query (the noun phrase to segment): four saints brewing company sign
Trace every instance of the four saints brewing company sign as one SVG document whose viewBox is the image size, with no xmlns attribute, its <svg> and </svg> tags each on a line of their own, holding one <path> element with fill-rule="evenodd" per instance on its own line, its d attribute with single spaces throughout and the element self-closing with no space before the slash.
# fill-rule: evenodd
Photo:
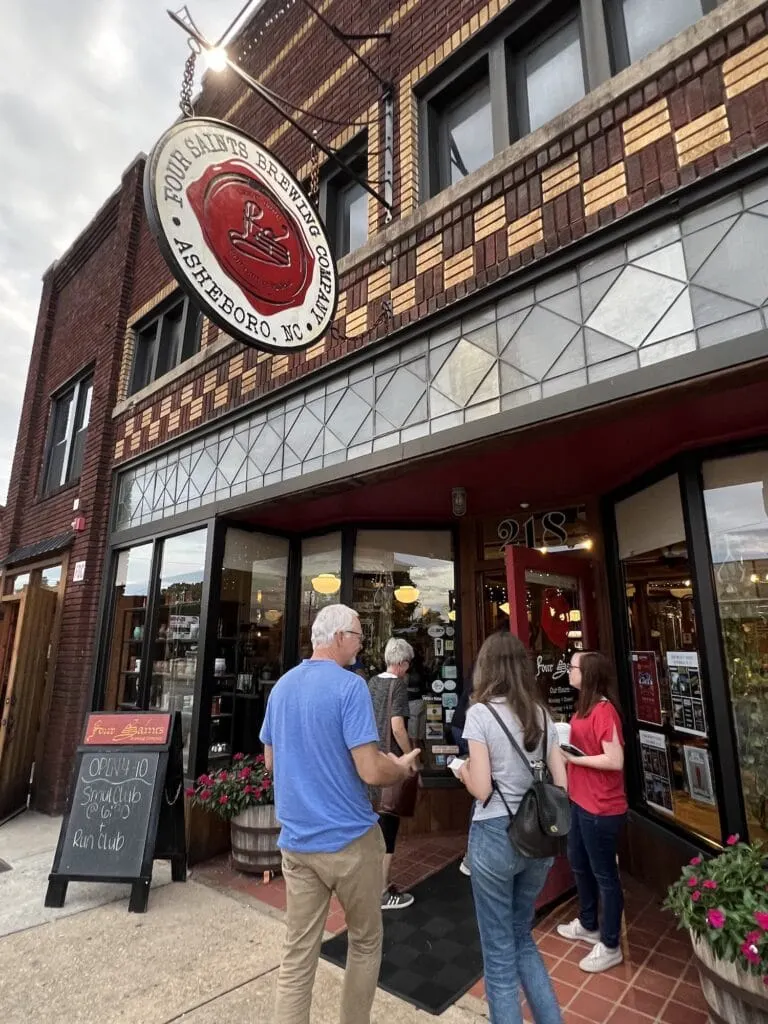
<svg viewBox="0 0 768 1024">
<path fill-rule="evenodd" d="M 266 149 L 225 122 L 204 118 L 189 118 L 174 125 L 157 141 L 146 167 L 144 189 L 149 224 L 176 279 L 207 316 L 231 336 L 244 343 L 273 352 L 299 350 L 319 341 L 333 320 L 339 285 L 327 235 L 314 207 L 290 172 Z"/>
</svg>

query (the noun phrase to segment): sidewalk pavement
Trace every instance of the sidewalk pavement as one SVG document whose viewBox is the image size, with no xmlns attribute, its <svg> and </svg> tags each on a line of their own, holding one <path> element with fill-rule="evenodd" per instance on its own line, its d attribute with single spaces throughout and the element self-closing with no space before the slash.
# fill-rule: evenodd
<svg viewBox="0 0 768 1024">
<path fill-rule="evenodd" d="M 147 914 L 127 913 L 128 887 L 71 883 L 64 909 L 44 909 L 45 888 L 61 821 L 27 813 L 0 828 L 0 857 L 13 868 L 0 874 L 0 1018 L 4 1024 L 144 1024 L 269 1024 L 284 925 L 260 908 L 256 900 L 222 892 L 196 881 L 193 874 L 185 884 L 171 884 L 169 868 L 158 862 Z M 321 960 L 314 991 L 311 1024 L 330 1024 L 338 1018 L 343 973 Z M 372 1015 L 373 1024 L 425 1024 L 436 1019 L 379 990 Z M 445 1024 L 481 1024 L 485 1004 L 467 996 L 438 1019 Z"/>
</svg>

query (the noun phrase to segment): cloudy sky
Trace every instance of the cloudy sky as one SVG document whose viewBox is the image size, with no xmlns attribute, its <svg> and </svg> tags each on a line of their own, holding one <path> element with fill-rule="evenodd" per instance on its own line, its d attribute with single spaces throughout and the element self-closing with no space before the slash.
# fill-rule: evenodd
<svg viewBox="0 0 768 1024">
<path fill-rule="evenodd" d="M 185 35 L 167 16 L 165 8 L 178 6 L 175 0 L 0 0 L 0 301 L 0 504 L 5 501 L 41 288 L 41 275 L 57 256 L 64 252 L 119 183 L 121 174 L 140 150 L 148 153 L 155 139 L 177 116 L 181 75 L 188 50 Z M 215 38 L 244 5 L 245 0 L 187 0 L 191 12 L 202 33 Z"/>
</svg>

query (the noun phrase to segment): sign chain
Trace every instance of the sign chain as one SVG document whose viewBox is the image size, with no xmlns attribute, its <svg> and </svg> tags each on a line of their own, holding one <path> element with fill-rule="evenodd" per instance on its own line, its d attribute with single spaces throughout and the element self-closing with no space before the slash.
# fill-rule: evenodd
<svg viewBox="0 0 768 1024">
<path fill-rule="evenodd" d="M 194 109 L 192 101 L 192 95 L 194 80 L 195 67 L 198 49 L 197 50 L 190 45 L 190 52 L 185 62 L 180 95 L 180 101 L 179 106 L 184 116 L 188 118 L 194 117 Z"/>
<path fill-rule="evenodd" d="M 171 806 L 175 805 L 178 800 L 181 793 L 183 783 L 179 782 L 176 792 L 172 799 L 169 797 L 168 792 L 166 787 L 164 790 L 164 798 L 167 805 Z"/>
<path fill-rule="evenodd" d="M 309 199 L 316 208 L 319 207 L 319 152 L 315 141 L 311 141 L 310 154 L 311 165 Z"/>
</svg>

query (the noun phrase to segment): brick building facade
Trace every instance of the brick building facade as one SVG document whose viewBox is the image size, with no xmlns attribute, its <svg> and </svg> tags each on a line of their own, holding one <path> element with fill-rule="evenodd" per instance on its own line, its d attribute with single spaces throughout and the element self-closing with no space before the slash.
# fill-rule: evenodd
<svg viewBox="0 0 768 1024">
<path fill-rule="evenodd" d="M 371 197 L 364 207 L 367 238 L 338 257 L 339 303 L 332 331 L 304 352 L 273 355 L 237 344 L 183 301 L 145 221 L 141 198 L 142 157 L 72 249 L 46 275 L 6 516 L 7 575 L 17 574 L 26 548 L 55 537 L 70 556 L 35 801 L 44 810 L 60 808 L 85 706 L 174 706 L 185 713 L 190 775 L 252 742 L 258 708 L 275 673 L 300 656 L 317 594 L 332 593 L 376 616 L 382 606 L 359 595 L 423 578 L 425 558 L 445 585 L 439 646 L 408 624 L 441 682 L 456 681 L 501 613 L 517 622 L 544 661 L 553 653 L 533 630 L 539 600 L 555 615 L 555 598 L 529 592 L 527 612 L 516 621 L 512 566 L 500 544 L 552 550 L 553 536 L 579 562 L 550 563 L 575 628 L 568 637 L 615 653 L 628 713 L 634 856 L 662 838 L 670 873 L 692 845 L 720 843 L 723 833 L 765 827 L 764 800 L 737 768 L 744 702 L 768 698 L 736 687 L 723 597 L 709 567 L 722 554 L 707 490 L 719 471 L 711 460 L 748 457 L 723 445 L 738 441 L 759 452 L 765 421 L 766 300 L 761 229 L 768 203 L 768 4 L 754 0 L 690 0 L 682 23 L 650 40 L 620 17 L 623 5 L 613 0 L 359 3 L 337 0 L 320 8 L 342 30 L 372 37 L 356 44 L 381 83 L 301 4 L 264 3 L 229 51 L 249 73 L 302 109 L 294 115 L 381 187 L 392 167 L 393 218 Z M 268 146 L 308 186 L 314 173 L 308 141 L 228 74 L 207 74 L 195 113 L 228 121 Z M 38 412 L 93 365 L 93 397 L 80 482 L 41 499 L 53 428 Z M 465 807 L 443 784 L 441 754 L 434 753 L 419 828 L 466 821 Z M 658 722 L 639 715 L 628 653 L 652 649 L 659 677 Z M 351 234 L 348 182 L 322 162 L 320 197 L 332 235 Z M 676 648 L 694 656 L 706 681 L 700 719 L 678 730 L 693 698 L 677 694 Z M 551 110 L 547 67 L 565 81 L 576 59 L 575 94 Z M 254 569 L 258 543 L 283 570 L 283 589 Z M 226 615 L 238 605 L 232 630 L 251 644 L 229 654 Z M 75 496 L 80 500 L 86 529 L 68 537 Z M 709 785 L 691 786 L 692 763 L 709 764 Z M 410 576 L 403 568 L 405 532 L 416 536 Z M 675 629 L 669 637 L 657 628 L 663 601 Z M 392 153 L 387 152 L 387 97 L 394 109 Z M 246 690 L 223 689 L 221 663 Z M 73 563 L 86 561 L 85 581 L 72 583 Z M 651 772 L 653 734 L 665 755 Z M 184 685 L 165 684 L 184 660 Z M 485 146 L 485 158 L 468 167 L 464 158 Z M 757 544 L 748 577 L 761 577 Z M 543 567 L 516 567 L 540 579 Z M 371 624 L 371 652 L 382 639 Z M 560 656 L 545 670 L 557 679 Z"/>
</svg>

